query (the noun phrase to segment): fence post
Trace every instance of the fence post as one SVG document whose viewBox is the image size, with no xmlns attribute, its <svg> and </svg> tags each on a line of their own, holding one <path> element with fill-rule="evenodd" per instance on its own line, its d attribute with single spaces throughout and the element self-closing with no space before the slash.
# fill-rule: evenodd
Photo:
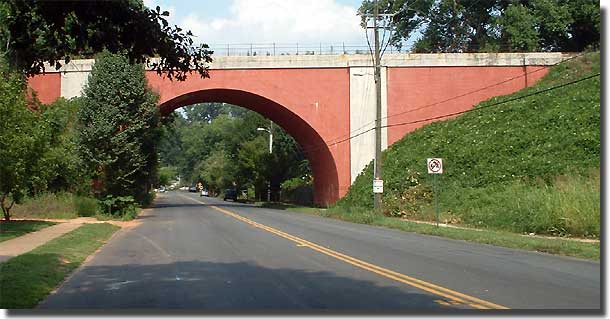
<svg viewBox="0 0 610 319">
<path fill-rule="evenodd" d="M 299 47 L 297 42 L 296 44 L 296 55 L 300 54 L 299 53 Z"/>
<path fill-rule="evenodd" d="M 276 53 L 275 42 L 274 44 L 273 42 L 273 54 L 275 57 Z"/>
<path fill-rule="evenodd" d="M 319 54 L 321 55 L 322 53 L 322 45 L 320 42 Z"/>
<path fill-rule="evenodd" d="M 230 56 L 230 50 L 229 46 L 231 45 L 227 44 L 227 56 Z"/>
<path fill-rule="evenodd" d="M 343 53 L 346 54 L 347 54 L 346 50 L 345 49 L 345 44 L 346 43 L 342 42 Z"/>
</svg>

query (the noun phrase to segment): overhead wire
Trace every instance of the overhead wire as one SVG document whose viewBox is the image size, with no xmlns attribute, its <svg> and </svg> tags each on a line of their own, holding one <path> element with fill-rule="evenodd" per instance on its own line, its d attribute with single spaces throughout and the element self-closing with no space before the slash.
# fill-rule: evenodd
<svg viewBox="0 0 610 319">
<path fill-rule="evenodd" d="M 388 115 L 382 118 L 382 120 L 402 115 L 448 102 L 476 93 L 492 88 L 517 79 L 522 78 L 535 73 L 545 70 L 549 67 L 556 66 L 565 63 L 582 56 L 586 54 L 586 52 L 578 54 L 562 60 L 558 62 L 547 66 L 541 67 L 532 71 L 528 71 L 521 74 L 501 81 L 478 89 L 454 96 L 441 101 L 439 101 L 421 106 L 401 112 Z M 326 141 L 328 143 L 332 142 L 332 141 L 341 139 L 370 125 L 376 121 L 374 120 L 369 122 L 368 122 L 346 134 L 340 136 Z"/>
<path fill-rule="evenodd" d="M 398 123 L 382 125 L 381 128 L 387 128 L 415 124 L 448 118 L 454 116 L 472 112 L 477 112 L 481 110 L 504 104 L 510 102 L 522 99 L 541 94 L 575 84 L 600 76 L 600 72 L 575 80 L 557 85 L 530 93 L 514 97 L 508 99 L 485 105 L 479 107 L 461 111 L 449 113 L 441 115 L 417 120 Z M 307 147 L 303 147 L 303 151 L 306 153 L 314 152 L 320 149 L 334 146 L 365 134 L 375 129 L 375 127 L 370 128 L 359 133 L 331 143 L 326 143 Z"/>
</svg>

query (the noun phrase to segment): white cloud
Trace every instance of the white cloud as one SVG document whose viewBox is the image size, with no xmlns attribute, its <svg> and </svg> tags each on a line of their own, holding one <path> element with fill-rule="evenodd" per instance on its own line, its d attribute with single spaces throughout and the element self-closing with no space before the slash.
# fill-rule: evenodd
<svg viewBox="0 0 610 319">
<path fill-rule="evenodd" d="M 364 31 L 359 25 L 360 19 L 356 14 L 357 8 L 339 4 L 334 0 L 232 0 L 230 7 L 230 16 L 210 19 L 193 12 L 177 23 L 184 29 L 192 31 L 197 37 L 197 41 L 212 44 L 260 43 L 303 44 L 332 43 L 360 44 L 366 41 Z M 147 0 L 146 4 L 155 0 Z"/>
</svg>

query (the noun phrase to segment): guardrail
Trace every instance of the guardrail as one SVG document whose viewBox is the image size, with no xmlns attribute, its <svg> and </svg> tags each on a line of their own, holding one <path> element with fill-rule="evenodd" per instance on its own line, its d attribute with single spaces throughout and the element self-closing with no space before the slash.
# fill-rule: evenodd
<svg viewBox="0 0 610 319">
<path fill-rule="evenodd" d="M 349 54 L 370 54 L 371 52 L 367 45 L 351 45 L 343 43 L 298 44 L 300 43 L 291 44 L 280 43 L 268 43 L 264 44 L 209 44 L 210 50 L 214 51 L 214 56 L 264 56 L 287 55 L 326 55 Z M 395 53 L 402 52 L 397 47 L 389 46 L 385 49 L 387 53 Z"/>
</svg>

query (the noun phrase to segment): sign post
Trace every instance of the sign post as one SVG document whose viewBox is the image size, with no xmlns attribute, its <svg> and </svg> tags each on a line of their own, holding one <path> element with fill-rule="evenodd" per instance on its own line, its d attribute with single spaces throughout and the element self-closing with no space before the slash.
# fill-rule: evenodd
<svg viewBox="0 0 610 319">
<path fill-rule="evenodd" d="M 377 194 L 379 193 L 383 193 L 383 180 L 379 179 L 374 179 L 373 182 L 373 193 Z"/>
<path fill-rule="evenodd" d="M 427 158 L 427 165 L 428 173 L 434 175 L 434 193 L 435 203 L 436 223 L 437 228 L 439 224 L 439 217 L 438 194 L 438 186 L 437 175 L 443 173 L 443 167 L 442 158 Z"/>
</svg>

